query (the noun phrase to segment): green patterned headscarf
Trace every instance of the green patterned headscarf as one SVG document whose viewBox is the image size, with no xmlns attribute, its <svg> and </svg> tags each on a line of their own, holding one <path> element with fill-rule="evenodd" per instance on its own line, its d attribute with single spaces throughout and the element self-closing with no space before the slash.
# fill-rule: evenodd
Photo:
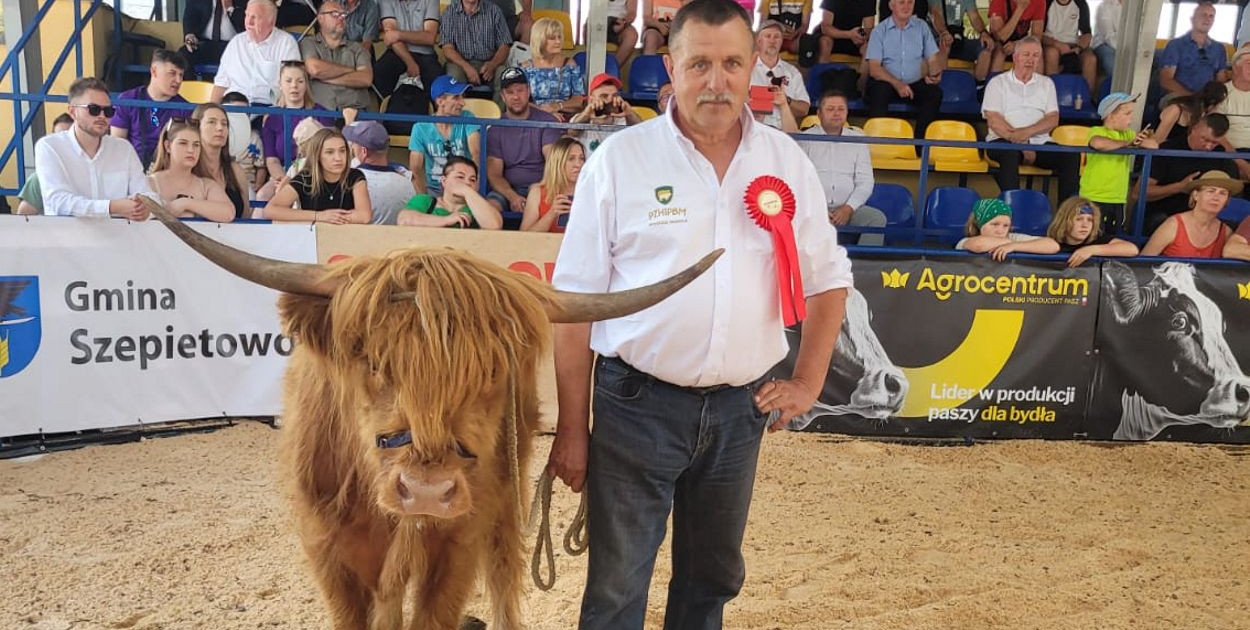
<svg viewBox="0 0 1250 630">
<path fill-rule="evenodd" d="M 1008 204 L 1000 199 L 994 198 L 978 200 L 973 207 L 973 215 L 978 228 L 982 227 L 988 222 L 998 216 L 1003 215 L 1010 217 L 1012 214 L 1012 209 Z"/>
</svg>

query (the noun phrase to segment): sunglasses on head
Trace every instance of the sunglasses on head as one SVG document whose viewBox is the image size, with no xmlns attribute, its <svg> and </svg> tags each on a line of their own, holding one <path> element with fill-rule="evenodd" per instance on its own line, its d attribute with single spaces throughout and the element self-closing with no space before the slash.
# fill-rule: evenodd
<svg viewBox="0 0 1250 630">
<path fill-rule="evenodd" d="M 114 116 L 116 110 L 114 106 L 102 106 L 95 104 L 89 104 L 87 105 L 76 105 L 70 106 L 81 109 L 85 109 L 91 117 L 97 117 L 102 114 L 105 116 L 110 118 Z"/>
<path fill-rule="evenodd" d="M 192 119 L 185 117 L 180 116 L 171 117 L 166 123 L 165 128 L 166 132 L 175 124 L 191 124 L 193 123 Z"/>
</svg>

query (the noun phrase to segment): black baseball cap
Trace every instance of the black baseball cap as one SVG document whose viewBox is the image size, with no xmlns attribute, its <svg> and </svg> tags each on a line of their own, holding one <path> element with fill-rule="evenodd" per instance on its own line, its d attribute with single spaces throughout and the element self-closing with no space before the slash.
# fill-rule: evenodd
<svg viewBox="0 0 1250 630">
<path fill-rule="evenodd" d="M 500 76 L 500 88 L 502 89 L 514 84 L 528 84 L 528 80 L 525 74 L 521 69 L 514 67 L 508 67 Z"/>
</svg>

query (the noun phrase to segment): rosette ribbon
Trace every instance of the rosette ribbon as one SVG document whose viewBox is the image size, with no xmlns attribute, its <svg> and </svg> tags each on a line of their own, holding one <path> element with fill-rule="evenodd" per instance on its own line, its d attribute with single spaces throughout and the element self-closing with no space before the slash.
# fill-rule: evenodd
<svg viewBox="0 0 1250 630">
<path fill-rule="evenodd" d="M 773 242 L 779 294 L 785 326 L 792 326 L 806 318 L 804 294 L 792 222 L 797 207 L 793 192 L 782 179 L 772 176 L 761 176 L 752 181 L 746 191 L 744 199 L 748 214 L 757 225 L 770 233 Z"/>
</svg>

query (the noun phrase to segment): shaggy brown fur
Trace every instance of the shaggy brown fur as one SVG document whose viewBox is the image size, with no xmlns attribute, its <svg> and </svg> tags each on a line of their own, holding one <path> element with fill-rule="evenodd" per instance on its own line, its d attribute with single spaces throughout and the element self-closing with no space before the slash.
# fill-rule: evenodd
<svg viewBox="0 0 1250 630">
<path fill-rule="evenodd" d="M 300 342 L 290 360 L 286 383 L 282 465 L 291 488 L 302 540 L 336 629 L 387 629 L 403 627 L 402 603 L 407 592 L 413 594 L 415 615 L 406 625 L 410 630 L 456 629 L 479 572 L 483 572 L 494 604 L 494 625 L 502 629 L 519 628 L 524 565 L 520 510 L 508 457 L 509 379 L 516 379 L 517 439 L 521 470 L 526 470 L 537 419 L 536 362 L 548 340 L 550 327 L 543 307 L 554 295 L 548 286 L 463 253 L 446 250 L 408 250 L 383 259 L 359 259 L 331 266 L 332 277 L 347 279 L 331 300 L 285 294 L 279 304 L 286 332 Z M 472 505 L 467 514 L 449 519 L 403 515 L 396 486 L 400 474 L 460 474 Z M 376 437 L 410 430 L 413 444 L 395 449 L 378 448 Z M 415 292 L 410 301 L 392 301 L 392 293 Z M 475 462 L 461 456 L 465 450 L 477 456 Z"/>
</svg>

